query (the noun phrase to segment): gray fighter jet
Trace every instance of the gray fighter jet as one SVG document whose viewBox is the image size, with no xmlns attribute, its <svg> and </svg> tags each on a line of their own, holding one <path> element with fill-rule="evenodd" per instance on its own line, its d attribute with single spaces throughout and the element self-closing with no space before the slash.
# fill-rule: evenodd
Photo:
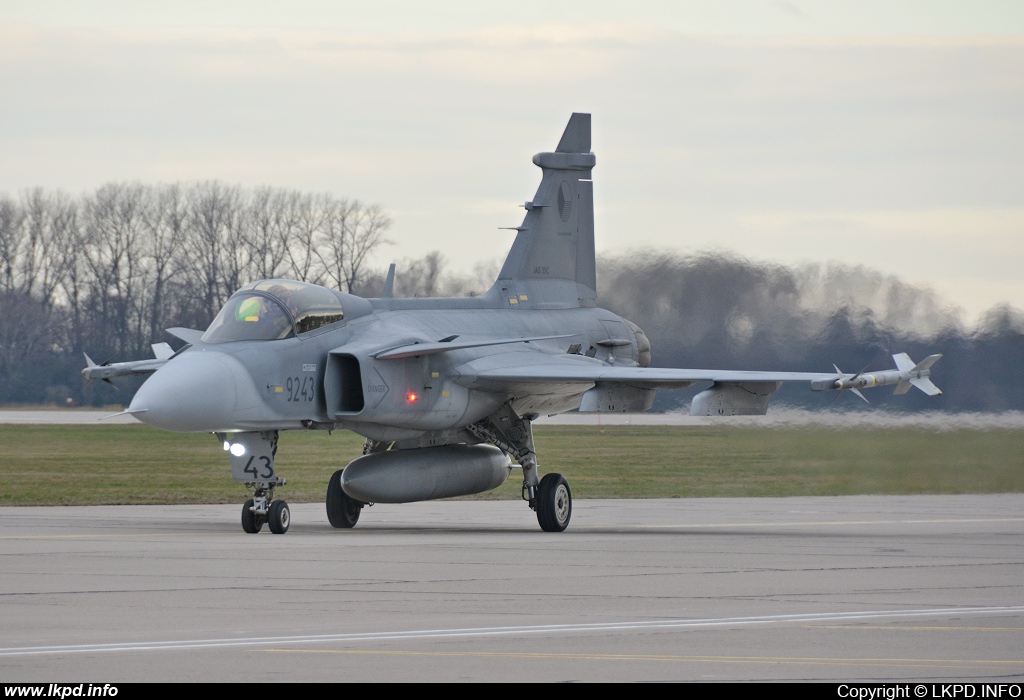
<svg viewBox="0 0 1024 700">
<path fill-rule="evenodd" d="M 941 393 L 928 377 L 938 354 L 916 364 L 905 354 L 894 355 L 897 369 L 870 373 L 807 373 L 650 368 L 650 343 L 641 328 L 597 305 L 590 114 L 572 116 L 555 150 L 532 157 L 544 173 L 498 278 L 487 294 L 464 298 L 392 298 L 393 266 L 381 298 L 366 299 L 310 284 L 280 279 L 253 282 L 234 293 L 207 330 L 169 329 L 188 344 L 174 354 L 165 343 L 154 346 L 156 359 L 99 366 L 89 360 L 83 376 L 102 379 L 132 374 L 152 374 L 139 389 L 126 412 L 153 426 L 173 431 L 215 433 L 230 456 L 233 479 L 245 483 L 253 495 L 242 507 L 242 529 L 255 534 L 266 523 L 274 534 L 287 532 L 291 515 L 285 500 L 274 500 L 275 489 L 286 483 L 274 466 L 280 430 L 351 430 L 366 438 L 363 455 L 332 475 L 327 486 L 326 509 L 333 527 L 353 528 L 366 504 L 411 502 L 484 492 L 505 483 L 515 465 L 522 470 L 522 494 L 546 532 L 564 531 L 570 521 L 573 500 L 566 478 L 553 472 L 541 477 L 531 426 L 536 417 L 578 409 L 582 412 L 630 412 L 650 409 L 656 389 L 712 383 L 691 402 L 692 415 L 764 415 L 772 393 L 786 381 L 808 382 L 811 389 L 859 392 L 863 388 L 896 383 L 897 395 L 914 386 L 931 395 Z"/>
</svg>

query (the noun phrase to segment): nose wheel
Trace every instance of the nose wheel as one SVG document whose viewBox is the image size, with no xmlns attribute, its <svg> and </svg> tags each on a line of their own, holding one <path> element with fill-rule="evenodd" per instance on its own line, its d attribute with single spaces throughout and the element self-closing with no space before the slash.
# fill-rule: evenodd
<svg viewBox="0 0 1024 700">
<path fill-rule="evenodd" d="M 241 517 L 241 522 L 243 531 L 250 534 L 255 534 L 261 531 L 264 523 L 262 519 L 254 511 L 254 499 L 248 499 L 243 506 Z"/>
<path fill-rule="evenodd" d="M 283 534 L 288 531 L 290 524 L 290 509 L 285 500 L 272 500 L 273 485 L 269 486 L 256 486 L 253 498 L 248 499 L 243 506 L 241 516 L 241 523 L 243 531 L 250 534 L 255 534 L 260 532 L 265 524 L 269 525 L 270 531 L 275 534 Z"/>
<path fill-rule="evenodd" d="M 290 510 L 286 502 L 282 500 L 277 500 L 272 503 L 267 515 L 268 523 L 270 529 L 273 534 L 284 534 L 288 530 L 290 523 Z"/>
</svg>

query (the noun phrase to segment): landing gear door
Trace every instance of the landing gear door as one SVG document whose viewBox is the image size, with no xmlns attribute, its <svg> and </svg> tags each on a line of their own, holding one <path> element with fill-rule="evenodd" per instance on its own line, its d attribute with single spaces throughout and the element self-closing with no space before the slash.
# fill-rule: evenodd
<svg viewBox="0 0 1024 700">
<path fill-rule="evenodd" d="M 278 438 L 278 431 L 257 432 L 228 433 L 223 435 L 224 443 L 230 455 L 233 479 L 238 482 L 255 483 L 276 483 L 283 481 L 276 475 L 275 460 Z"/>
</svg>

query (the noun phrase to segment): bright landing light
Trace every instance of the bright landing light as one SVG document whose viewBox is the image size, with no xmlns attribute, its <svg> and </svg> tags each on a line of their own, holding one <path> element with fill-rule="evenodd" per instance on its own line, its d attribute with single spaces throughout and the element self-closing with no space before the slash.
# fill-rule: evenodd
<svg viewBox="0 0 1024 700">
<path fill-rule="evenodd" d="M 245 445 L 239 443 L 235 443 L 230 445 L 230 451 L 233 456 L 239 457 L 245 454 L 246 450 Z"/>
</svg>

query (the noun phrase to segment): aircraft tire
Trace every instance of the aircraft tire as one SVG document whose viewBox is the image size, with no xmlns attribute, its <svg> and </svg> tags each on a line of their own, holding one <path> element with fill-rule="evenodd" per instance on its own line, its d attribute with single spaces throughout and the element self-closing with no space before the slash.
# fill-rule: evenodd
<svg viewBox="0 0 1024 700">
<path fill-rule="evenodd" d="M 336 528 L 351 528 L 355 526 L 359 518 L 363 504 L 347 495 L 340 484 L 343 470 L 339 470 L 334 473 L 329 481 L 326 498 L 326 510 L 331 525 Z"/>
<path fill-rule="evenodd" d="M 290 510 L 286 502 L 282 500 L 278 500 L 271 503 L 267 516 L 270 529 L 273 534 L 283 534 L 288 531 L 290 524 Z"/>
<path fill-rule="evenodd" d="M 571 518 L 572 502 L 571 492 L 567 481 L 562 475 L 555 473 L 549 473 L 542 478 L 537 489 L 536 512 L 541 529 L 547 532 L 560 532 L 566 529 Z"/>
<path fill-rule="evenodd" d="M 243 531 L 250 534 L 254 534 L 260 532 L 262 528 L 262 524 L 252 510 L 254 503 L 254 499 L 249 499 L 244 503 L 241 518 L 241 522 Z"/>
</svg>

